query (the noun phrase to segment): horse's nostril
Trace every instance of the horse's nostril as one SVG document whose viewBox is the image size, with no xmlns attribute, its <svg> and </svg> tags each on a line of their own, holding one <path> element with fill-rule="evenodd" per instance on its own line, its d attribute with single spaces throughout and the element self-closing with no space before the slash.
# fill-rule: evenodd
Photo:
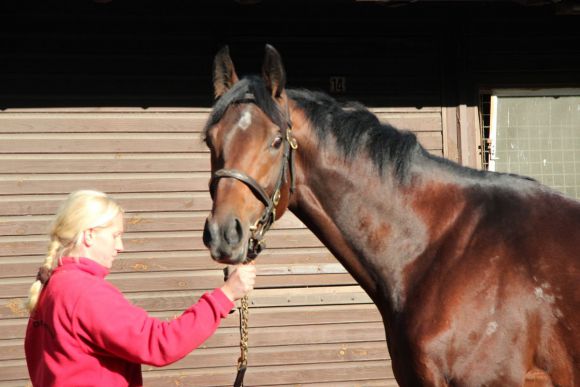
<svg viewBox="0 0 580 387">
<path fill-rule="evenodd" d="M 210 247 L 210 245 L 213 239 L 212 234 L 210 228 L 208 219 L 206 219 L 203 232 L 203 242 L 206 247 Z"/>
<path fill-rule="evenodd" d="M 235 218 L 235 222 L 236 232 L 238 236 L 238 240 L 239 242 L 242 238 L 243 232 L 242 225 L 239 219 L 237 218 Z"/>
<path fill-rule="evenodd" d="M 226 241 L 227 241 L 229 245 L 237 245 L 241 241 L 242 235 L 242 228 L 241 223 L 238 218 L 234 218 L 229 224 L 227 228 L 224 233 L 224 237 Z"/>
</svg>

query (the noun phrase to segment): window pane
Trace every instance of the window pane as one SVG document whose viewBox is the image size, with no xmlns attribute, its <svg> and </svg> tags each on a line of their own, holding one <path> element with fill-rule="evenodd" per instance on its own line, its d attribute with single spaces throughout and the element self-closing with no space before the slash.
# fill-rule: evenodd
<svg viewBox="0 0 580 387">
<path fill-rule="evenodd" d="M 489 169 L 504 172 L 514 173 L 529 176 L 572 197 L 580 198 L 580 94 L 573 96 L 498 96 L 492 98 L 492 118 L 491 129 L 492 153 Z"/>
</svg>

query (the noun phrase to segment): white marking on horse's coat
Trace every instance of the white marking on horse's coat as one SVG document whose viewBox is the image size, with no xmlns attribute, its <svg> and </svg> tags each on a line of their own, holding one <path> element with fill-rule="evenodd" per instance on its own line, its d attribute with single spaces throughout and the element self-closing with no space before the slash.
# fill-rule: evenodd
<svg viewBox="0 0 580 387">
<path fill-rule="evenodd" d="M 545 293 L 543 289 L 541 287 L 538 287 L 534 288 L 534 293 L 537 299 L 545 301 L 549 303 L 554 303 L 555 299 L 556 298 L 552 295 L 549 295 Z"/>
<path fill-rule="evenodd" d="M 251 113 L 249 110 L 245 110 L 242 114 L 242 115 L 238 123 L 238 125 L 242 130 L 246 130 L 251 124 L 252 122 L 252 118 Z"/>
<path fill-rule="evenodd" d="M 488 322 L 487 327 L 485 332 L 487 336 L 489 336 L 496 332 L 498 327 L 498 323 L 494 321 L 493 321 L 489 323 Z"/>
</svg>

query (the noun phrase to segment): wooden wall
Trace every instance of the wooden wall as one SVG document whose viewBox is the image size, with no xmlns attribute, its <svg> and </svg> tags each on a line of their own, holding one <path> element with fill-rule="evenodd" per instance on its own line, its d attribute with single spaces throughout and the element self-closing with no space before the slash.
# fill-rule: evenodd
<svg viewBox="0 0 580 387">
<path fill-rule="evenodd" d="M 212 262 L 201 240 L 201 232 L 211 204 L 207 189 L 209 162 L 207 150 L 200 139 L 200 133 L 208 113 L 208 109 L 51 108 L 47 109 L 8 109 L 0 114 L 0 298 L 0 385 L 21 385 L 27 376 L 22 343 L 27 319 L 24 307 L 26 293 L 47 248 L 46 230 L 59 202 L 72 190 L 86 188 L 102 190 L 114 196 L 127 209 L 125 251 L 116 262 L 109 279 L 132 301 L 160 318 L 170 318 L 186 308 L 204 292 L 221 285 L 223 276 L 220 266 Z M 268 248 L 258 259 L 258 284 L 251 297 L 250 362 L 246 385 L 363 382 L 367 385 L 383 385 L 392 379 L 380 316 L 366 295 L 316 238 L 290 213 L 277 222 L 267 237 Z M 238 314 L 227 319 L 220 330 L 199 350 L 174 365 L 160 369 L 145 367 L 145 379 L 149 385 L 168 385 L 225 386 L 232 382 L 238 353 Z M 440 108 L 418 112 L 408 109 L 376 109 L 381 119 L 414 125 L 423 144 L 437 154 L 442 154 Z"/>
<path fill-rule="evenodd" d="M 94 188 L 111 193 L 127 210 L 126 248 L 109 278 L 129 299 L 159 318 L 170 318 L 190 305 L 205 291 L 222 284 L 221 267 L 213 263 L 201 241 L 201 231 L 211 203 L 207 190 L 209 159 L 199 135 L 211 105 L 211 60 L 222 44 L 229 44 L 239 73 L 258 72 L 265 42 L 273 43 L 281 53 L 287 69 L 289 86 L 329 90 L 329 78 L 335 76 L 346 78 L 346 92 L 334 94 L 339 99 L 356 99 L 370 105 L 380 118 L 402 128 L 414 130 L 428 151 L 476 167 L 479 124 L 478 95 L 480 88 L 507 85 L 580 85 L 580 36 L 574 16 L 555 16 L 553 7 L 526 8 L 513 5 L 410 5 L 396 8 L 348 1 L 324 2 L 269 2 L 247 7 L 228 0 L 188 2 L 128 1 L 105 4 L 62 0 L 41 3 L 15 2 L 0 4 L 0 35 L 4 44 L 0 56 L 0 260 L 0 386 L 23 386 L 28 382 L 22 344 L 26 319 L 23 299 L 47 248 L 46 227 L 59 202 L 73 189 Z M 250 365 L 247 386 L 394 386 L 380 315 L 362 290 L 311 233 L 292 214 L 286 214 L 267 235 L 268 249 L 258 258 L 259 276 L 250 311 Z M 144 367 L 146 385 L 231 386 L 238 354 L 238 315 L 231 315 L 205 346 L 174 365 L 160 369 Z"/>
</svg>

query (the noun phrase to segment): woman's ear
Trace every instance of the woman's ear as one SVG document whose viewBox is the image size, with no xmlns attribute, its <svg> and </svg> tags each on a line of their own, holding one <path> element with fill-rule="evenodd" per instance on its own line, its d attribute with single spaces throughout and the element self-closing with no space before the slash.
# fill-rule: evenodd
<svg viewBox="0 0 580 387">
<path fill-rule="evenodd" d="M 82 244 L 87 247 L 91 247 L 94 242 L 95 232 L 93 228 L 85 230 L 83 232 Z"/>
</svg>

